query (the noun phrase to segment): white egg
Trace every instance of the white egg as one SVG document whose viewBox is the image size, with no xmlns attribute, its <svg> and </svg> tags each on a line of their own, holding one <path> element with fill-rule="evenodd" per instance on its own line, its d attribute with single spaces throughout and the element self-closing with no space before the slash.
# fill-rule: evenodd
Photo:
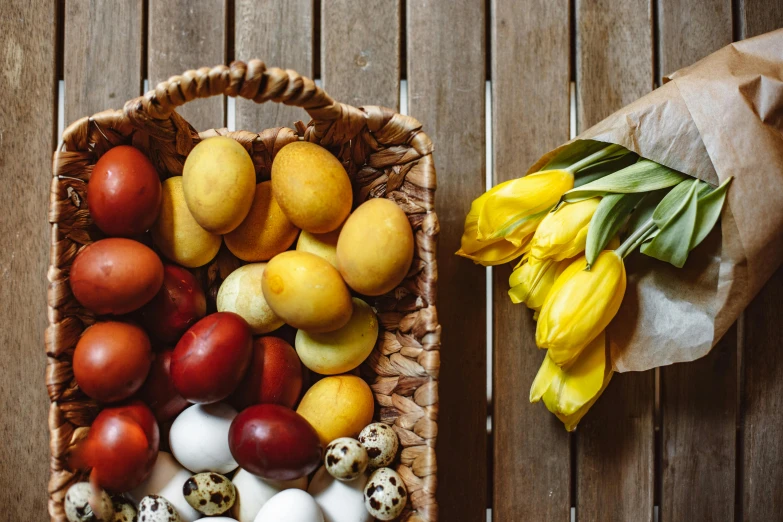
<svg viewBox="0 0 783 522">
<path fill-rule="evenodd" d="M 307 493 L 298 489 L 288 489 L 276 494 L 266 502 L 257 515 L 254 522 L 324 522 L 324 517 L 318 505 L 313 498 Z"/>
<path fill-rule="evenodd" d="M 221 517 L 208 517 L 199 519 L 194 522 L 236 522 L 236 520 L 232 518 L 220 516 Z"/>
<path fill-rule="evenodd" d="M 184 497 L 183 490 L 183 485 L 192 474 L 180 465 L 169 452 L 160 451 L 149 478 L 136 488 L 129 492 L 129 496 L 137 503 L 146 496 L 157 495 L 166 499 L 174 506 L 183 522 L 192 522 L 200 518 L 201 514 L 191 507 Z"/>
<path fill-rule="evenodd" d="M 238 465 L 231 455 L 228 442 L 228 434 L 231 423 L 238 412 L 224 402 L 205 405 L 198 404 L 189 407 L 176 418 L 171 427 L 169 437 L 170 447 L 174 456 L 181 465 L 195 473 L 210 471 L 226 474 L 234 470 Z"/>
<path fill-rule="evenodd" d="M 263 479 L 240 468 L 235 475 L 232 480 L 237 492 L 237 499 L 231 514 L 240 522 L 254 522 L 257 515 L 266 502 L 279 492 L 289 489 L 296 489 L 305 490 L 307 486 L 307 476 L 290 481 L 275 481 Z"/>
<path fill-rule="evenodd" d="M 372 518 L 365 508 L 363 491 L 368 479 L 367 474 L 363 474 L 354 480 L 349 482 L 337 480 L 322 466 L 315 474 L 309 486 L 308 491 L 313 497 L 321 509 L 325 522 L 371 522 Z"/>
</svg>

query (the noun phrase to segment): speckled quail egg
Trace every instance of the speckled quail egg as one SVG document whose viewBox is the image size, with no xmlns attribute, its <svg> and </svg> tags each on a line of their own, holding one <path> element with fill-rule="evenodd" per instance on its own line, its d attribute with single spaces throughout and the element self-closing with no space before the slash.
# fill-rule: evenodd
<svg viewBox="0 0 783 522">
<path fill-rule="evenodd" d="M 137 522 L 137 512 L 135 506 L 126 498 L 120 496 L 116 496 L 112 498 L 114 510 L 114 517 L 111 522 Z"/>
<path fill-rule="evenodd" d="M 220 515 L 230 510 L 236 501 L 236 489 L 232 482 L 226 477 L 218 473 L 204 472 L 191 476 L 183 486 L 183 493 L 188 503 L 195 509 L 205 515 Z"/>
<path fill-rule="evenodd" d="M 365 427 L 359 435 L 358 440 L 365 448 L 369 457 L 369 464 L 371 468 L 380 468 L 390 465 L 393 461 L 398 450 L 399 442 L 397 435 L 391 427 L 382 423 L 372 423 Z"/>
<path fill-rule="evenodd" d="M 403 482 L 398 473 L 390 468 L 381 468 L 372 473 L 365 488 L 365 507 L 370 514 L 379 520 L 385 521 L 392 520 L 400 515 L 407 502 L 407 491 Z"/>
<path fill-rule="evenodd" d="M 139 504 L 138 513 L 139 522 L 182 522 L 178 513 L 171 503 L 161 496 L 151 495 L 143 498 Z"/>
<path fill-rule="evenodd" d="M 355 439 L 348 437 L 343 437 L 334 440 L 327 446 L 325 454 L 325 466 L 330 475 L 339 480 L 344 481 L 350 481 L 355 479 L 365 471 L 368 465 L 369 459 L 366 449 Z"/>
<path fill-rule="evenodd" d="M 87 482 L 80 482 L 71 486 L 68 490 L 65 497 L 64 507 L 66 516 L 69 522 L 93 522 L 95 521 L 108 522 L 113 520 L 114 511 L 111 499 L 106 492 L 98 488 L 97 491 L 100 494 L 96 497 L 98 505 L 92 507 L 89 501 L 93 493 L 92 486 Z"/>
</svg>

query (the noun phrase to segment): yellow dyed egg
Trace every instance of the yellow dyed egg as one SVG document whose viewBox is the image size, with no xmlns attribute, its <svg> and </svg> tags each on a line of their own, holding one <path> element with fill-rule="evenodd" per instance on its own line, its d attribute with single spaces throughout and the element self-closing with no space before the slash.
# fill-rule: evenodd
<svg viewBox="0 0 783 522">
<path fill-rule="evenodd" d="M 267 263 L 254 263 L 242 266 L 231 272 L 221 285 L 217 297 L 217 308 L 220 313 L 225 311 L 237 313 L 247 321 L 254 335 L 269 333 L 281 327 L 285 323 L 272 310 L 264 298 L 262 287 L 262 277 Z"/>
<path fill-rule="evenodd" d="M 310 142 L 294 142 L 283 147 L 276 156 L 272 164 L 271 175 L 275 198 L 289 219 L 298 227 L 309 232 L 321 234 L 335 230 L 344 222 L 350 212 L 352 204 L 352 190 L 349 178 L 342 164 L 326 149 Z"/>
<path fill-rule="evenodd" d="M 205 229 L 216 234 L 225 234 L 238 227 L 248 214 L 255 194 L 256 178 L 253 162 L 247 151 L 236 141 L 223 135 L 206 139 L 195 146 L 187 157 L 183 169 L 183 185 L 185 200 L 196 221 Z"/>
<path fill-rule="evenodd" d="M 346 325 L 336 331 L 324 333 L 309 333 L 299 329 L 296 335 L 295 346 L 302 363 L 314 372 L 325 375 L 332 375 L 347 372 L 357 367 L 368 357 L 376 343 L 378 335 L 378 320 L 371 307 L 363 301 L 357 298 L 353 298 L 353 312 L 350 320 Z"/>
<path fill-rule="evenodd" d="M 266 181 L 256 185 L 255 194 L 249 213 L 242 223 L 224 237 L 228 249 L 237 257 L 245 261 L 265 261 L 284 251 L 293 243 L 297 236 L 298 230 L 287 218 L 273 196 L 271 182 Z"/>
<path fill-rule="evenodd" d="M 329 332 L 343 327 L 351 317 L 353 309 L 350 293 L 338 271 L 325 260 L 313 254 L 297 251 L 287 251 L 275 256 L 267 265 L 262 276 L 262 286 L 265 299 L 276 315 L 293 327 L 311 332 Z"/>
<path fill-rule="evenodd" d="M 323 234 L 313 234 L 306 231 L 302 231 L 297 242 L 296 250 L 311 253 L 319 256 L 326 260 L 337 269 L 337 264 L 336 247 L 341 229 L 340 227 L 334 231 Z"/>
<path fill-rule="evenodd" d="M 359 293 L 372 296 L 382 295 L 392 290 L 402 282 L 408 271 L 413 260 L 414 240 L 411 226 L 404 212 L 394 203 L 387 199 L 375 198 L 367 201 L 357 208 L 344 224 L 338 240 L 336 251 L 338 268 L 347 284 Z"/>
<path fill-rule="evenodd" d="M 182 176 L 175 176 L 165 180 L 162 185 L 162 200 L 161 209 L 157 219 L 151 229 L 152 238 L 155 245 L 167 258 L 185 267 L 193 268 L 205 265 L 215 257 L 220 247 L 222 241 L 220 236 L 209 232 L 200 226 L 191 215 L 184 198 L 182 180 Z"/>
<path fill-rule="evenodd" d="M 315 429 L 324 448 L 333 440 L 342 437 L 356 437 L 364 427 L 372 421 L 374 409 L 374 398 L 371 390 L 365 381 L 355 375 L 339 375 L 324 378 L 314 384 L 303 397 L 296 411 L 303 416 Z"/>
</svg>

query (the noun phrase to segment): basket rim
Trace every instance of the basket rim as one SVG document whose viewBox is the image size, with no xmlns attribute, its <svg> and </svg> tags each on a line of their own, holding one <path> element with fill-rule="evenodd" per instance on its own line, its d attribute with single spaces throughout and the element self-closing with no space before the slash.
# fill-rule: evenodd
<svg viewBox="0 0 783 522">
<path fill-rule="evenodd" d="M 49 261 L 48 322 L 46 333 L 47 372 L 46 381 L 50 399 L 50 463 L 49 508 L 51 520 L 64 521 L 61 504 L 65 490 L 76 477 L 65 468 L 64 458 L 72 444 L 85 436 L 87 428 L 80 426 L 99 405 L 79 395 L 73 383 L 69 355 L 82 329 L 96 319 L 74 302 L 66 276 L 75 254 L 93 239 L 87 230 L 90 220 L 86 205 L 86 180 L 95 162 L 107 149 L 140 136 L 146 140 L 147 152 L 161 174 L 176 175 L 189 150 L 200 140 L 219 134 L 234 138 L 252 154 L 257 173 L 267 168 L 279 148 L 293 140 L 305 140 L 322 144 L 351 166 L 352 185 L 362 200 L 372 197 L 387 197 L 399 205 L 407 214 L 415 232 L 417 273 L 408 276 L 400 288 L 374 301 L 382 328 L 379 342 L 368 360 L 376 379 L 371 383 L 377 407 L 375 419 L 391 424 L 400 436 L 403 454 L 397 467 L 407 485 L 415 509 L 405 513 L 403 520 L 437 521 L 437 465 L 436 454 L 440 328 L 437 318 L 437 242 L 439 230 L 434 204 L 436 181 L 431 142 L 416 119 L 379 106 L 354 107 L 336 102 L 311 80 L 291 70 L 268 68 L 259 60 L 188 71 L 165 81 L 143 95 L 128 101 L 122 110 L 108 110 L 75 121 L 66 128 L 54 158 L 48 220 L 51 226 L 51 245 Z M 313 119 L 306 125 L 297 121 L 296 130 L 282 127 L 255 132 L 212 129 L 199 133 L 174 110 L 189 100 L 222 94 L 245 97 L 259 103 L 268 101 L 303 107 Z M 359 180 L 368 182 L 357 191 Z M 359 169 L 356 158 L 365 159 Z"/>
</svg>

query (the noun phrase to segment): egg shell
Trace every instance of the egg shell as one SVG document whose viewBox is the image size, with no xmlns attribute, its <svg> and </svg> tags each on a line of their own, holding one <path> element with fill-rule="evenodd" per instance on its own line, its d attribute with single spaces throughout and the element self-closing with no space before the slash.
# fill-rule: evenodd
<svg viewBox="0 0 783 522">
<path fill-rule="evenodd" d="M 232 518 L 226 517 L 208 517 L 204 518 L 201 518 L 194 522 L 236 522 L 236 520 Z"/>
<path fill-rule="evenodd" d="M 392 468 L 381 468 L 372 473 L 365 488 L 365 507 L 370 514 L 379 520 L 387 521 L 396 518 L 403 510 L 407 502 L 407 491 L 401 477 Z"/>
<path fill-rule="evenodd" d="M 164 497 L 174 506 L 183 522 L 193 522 L 202 515 L 192 508 L 185 499 L 182 490 L 183 485 L 192 474 L 179 464 L 169 452 L 160 451 L 150 476 L 146 481 L 129 493 L 129 497 L 136 502 L 147 496 L 156 495 Z"/>
<path fill-rule="evenodd" d="M 111 522 L 137 522 L 137 511 L 135 505 L 125 498 L 120 496 L 112 497 L 114 512 L 114 517 Z"/>
<path fill-rule="evenodd" d="M 221 474 L 210 472 L 203 472 L 190 477 L 183 486 L 183 493 L 186 499 L 192 507 L 201 513 L 208 516 L 224 514 L 232 508 L 236 499 L 236 489 L 230 480 Z"/>
<path fill-rule="evenodd" d="M 109 314 L 121 315 L 136 310 L 150 301 L 157 293 L 162 285 L 164 277 L 163 264 L 153 250 L 139 242 L 123 238 L 107 238 L 90 244 L 78 253 L 72 264 L 69 276 L 70 287 L 76 300 L 86 308 L 100 315 Z"/>
<path fill-rule="evenodd" d="M 353 481 L 345 482 L 337 480 L 329 474 L 325 467 L 321 467 L 314 476 L 309 487 L 308 491 L 313 497 L 321 509 L 325 522 L 369 522 L 373 519 L 364 507 L 364 488 L 368 479 L 367 474 L 362 474 Z"/>
<path fill-rule="evenodd" d="M 366 449 L 355 439 L 347 437 L 342 437 L 333 441 L 327 446 L 324 460 L 326 469 L 333 477 L 343 481 L 351 481 L 362 475 L 367 468 L 369 459 Z"/>
<path fill-rule="evenodd" d="M 224 403 L 215 403 L 206 405 L 194 405 L 186 409 L 177 417 L 172 425 L 169 436 L 169 442 L 172 453 L 180 464 L 194 473 L 209 471 L 226 474 L 234 470 L 238 465 L 231 454 L 228 443 L 228 435 L 231 423 L 237 414 L 235 409 Z"/>
<path fill-rule="evenodd" d="M 143 497 L 139 504 L 138 515 L 140 521 L 147 522 L 180 522 L 181 520 L 177 511 L 171 503 L 162 496 L 154 495 Z"/>
<path fill-rule="evenodd" d="M 288 489 L 276 494 L 263 505 L 253 522 L 324 522 L 324 517 L 318 505 L 311 495 L 304 491 L 297 489 Z"/>
<path fill-rule="evenodd" d="M 382 423 L 372 423 L 365 427 L 359 435 L 358 440 L 366 449 L 369 457 L 369 464 L 371 468 L 378 468 L 388 466 L 394 461 L 399 445 L 399 440 L 397 435 L 391 427 Z"/>
<path fill-rule="evenodd" d="M 64 502 L 64 508 L 66 516 L 69 522 L 103 522 L 112 520 L 114 512 L 112 501 L 108 494 L 104 491 L 100 489 L 100 503 L 95 507 L 99 510 L 95 513 L 89 501 L 92 494 L 92 486 L 87 482 L 80 482 L 71 486 L 67 491 Z"/>
<path fill-rule="evenodd" d="M 279 492 L 289 489 L 307 490 L 307 476 L 289 481 L 279 481 L 267 480 L 252 474 L 245 470 L 240 468 L 234 476 L 232 480 L 237 492 L 237 499 L 231 512 L 232 516 L 240 522 L 254 522 L 256 516 L 266 502 Z"/>
<path fill-rule="evenodd" d="M 281 327 L 284 323 L 272 310 L 266 301 L 262 289 L 262 277 L 267 263 L 251 263 L 238 268 L 229 274 L 222 283 L 217 294 L 216 305 L 219 312 L 227 311 L 236 313 L 246 320 L 254 335 L 269 333 Z"/>
</svg>

